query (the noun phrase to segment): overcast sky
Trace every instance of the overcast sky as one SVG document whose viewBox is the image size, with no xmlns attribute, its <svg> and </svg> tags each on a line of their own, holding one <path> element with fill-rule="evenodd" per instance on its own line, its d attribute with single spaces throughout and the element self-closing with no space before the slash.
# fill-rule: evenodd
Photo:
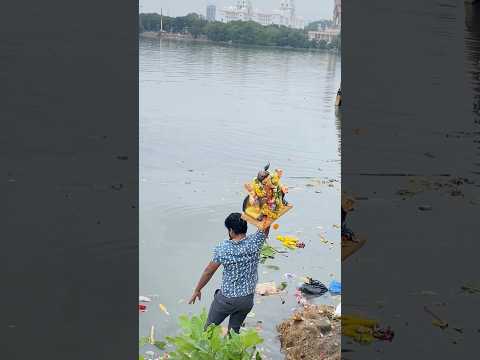
<svg viewBox="0 0 480 360">
<path fill-rule="evenodd" d="M 217 18 L 218 16 L 218 11 L 224 7 L 234 5 L 237 0 L 139 0 L 140 8 L 140 12 L 160 12 L 160 8 L 163 8 L 164 14 L 171 16 L 182 16 L 192 12 L 196 12 L 205 15 L 206 11 L 206 4 L 211 3 L 217 5 Z M 295 0 L 297 14 L 308 21 L 312 21 L 320 19 L 331 19 L 332 17 L 334 0 Z M 279 8 L 280 0 L 252 0 L 254 8 L 266 11 L 270 11 Z"/>
</svg>

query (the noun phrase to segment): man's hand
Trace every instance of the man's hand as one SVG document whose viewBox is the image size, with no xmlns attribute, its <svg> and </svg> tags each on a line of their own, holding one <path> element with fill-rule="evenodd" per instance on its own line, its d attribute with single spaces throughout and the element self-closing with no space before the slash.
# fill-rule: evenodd
<svg viewBox="0 0 480 360">
<path fill-rule="evenodd" d="M 208 282 L 216 271 L 220 265 L 220 263 L 218 263 L 211 261 L 207 266 L 203 272 L 199 281 L 189 302 L 189 304 L 194 304 L 197 298 L 198 298 L 199 302 L 201 299 L 201 291 L 203 288 Z"/>
<path fill-rule="evenodd" d="M 201 291 L 195 290 L 189 302 L 187 303 L 190 304 L 194 304 L 197 298 L 198 298 L 199 302 L 201 299 Z"/>
</svg>

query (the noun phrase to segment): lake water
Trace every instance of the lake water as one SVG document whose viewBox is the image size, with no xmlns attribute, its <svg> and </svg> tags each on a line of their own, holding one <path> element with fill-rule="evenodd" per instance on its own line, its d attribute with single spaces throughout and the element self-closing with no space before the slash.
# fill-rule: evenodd
<svg viewBox="0 0 480 360">
<path fill-rule="evenodd" d="M 273 168 L 283 168 L 285 173 L 284 183 L 292 189 L 286 198 L 295 208 L 279 220 L 280 228 L 275 232 L 272 228 L 270 243 L 279 247 L 276 234 L 297 235 L 307 246 L 266 263 L 279 266 L 280 270 L 275 271 L 259 265 L 259 282 L 273 281 L 280 283 L 288 271 L 300 277 L 308 275 L 327 284 L 334 279 L 340 281 L 340 192 L 340 119 L 335 114 L 334 99 L 341 80 L 340 56 L 333 53 L 233 47 L 152 39 L 140 39 L 139 58 L 140 155 L 140 295 L 155 296 L 146 313 L 140 313 L 140 336 L 148 336 L 151 326 L 155 326 L 155 338 L 160 339 L 178 332 L 177 317 L 184 313 L 197 313 L 204 307 L 208 310 L 215 290 L 220 284 L 221 268 L 202 292 L 202 301 L 194 305 L 186 304 L 204 268 L 211 259 L 213 247 L 227 236 L 223 221 L 230 212 L 239 212 L 244 197 L 243 184 L 252 179 L 261 167 L 270 161 Z M 289 281 L 284 305 L 278 296 L 256 298 L 252 317 L 247 318 L 246 326 L 254 327 L 262 320 L 263 349 L 268 359 L 282 359 L 275 326 L 290 315 L 297 305 L 293 293 L 299 280 Z M 326 294 L 315 302 L 336 305 L 341 299 Z M 169 316 L 159 310 L 158 303 L 164 304 L 169 312 Z M 329 241 L 322 243 L 321 235 Z"/>
</svg>

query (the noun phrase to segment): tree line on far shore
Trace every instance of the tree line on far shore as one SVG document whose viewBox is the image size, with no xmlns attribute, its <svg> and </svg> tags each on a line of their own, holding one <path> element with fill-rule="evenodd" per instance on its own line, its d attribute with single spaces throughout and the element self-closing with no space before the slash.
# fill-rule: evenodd
<svg viewBox="0 0 480 360">
<path fill-rule="evenodd" d="M 304 30 L 294 29 L 283 26 L 274 25 L 264 26 L 258 23 L 251 21 L 235 21 L 227 23 L 219 22 L 209 22 L 197 14 L 193 13 L 180 17 L 173 17 L 163 16 L 163 30 L 168 32 L 175 33 L 189 34 L 195 38 L 204 37 L 212 41 L 263 46 L 274 46 L 313 49 L 337 49 L 341 46 L 339 37 L 330 43 L 323 41 L 309 41 L 307 34 L 307 30 L 316 30 L 319 24 L 323 24 L 325 21 L 319 21 L 311 24 Z M 160 23 L 161 15 L 154 13 L 150 13 L 146 14 L 142 13 L 139 19 L 139 32 L 152 31 L 160 31 Z"/>
</svg>

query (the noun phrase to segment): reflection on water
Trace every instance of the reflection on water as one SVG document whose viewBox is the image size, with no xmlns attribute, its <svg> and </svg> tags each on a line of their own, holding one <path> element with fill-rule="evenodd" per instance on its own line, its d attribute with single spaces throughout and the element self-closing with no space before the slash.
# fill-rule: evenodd
<svg viewBox="0 0 480 360">
<path fill-rule="evenodd" d="M 341 132 L 342 116 L 342 112 L 341 107 L 336 107 L 335 112 L 335 116 L 336 116 L 335 120 L 336 128 L 337 131 L 336 131 L 338 138 L 338 151 L 341 156 Z"/>
<path fill-rule="evenodd" d="M 473 110 L 477 117 L 475 120 L 478 124 L 479 120 L 478 117 L 480 114 L 480 39 L 480 8 L 478 4 L 474 5 L 465 2 L 465 51 L 467 59 L 467 65 L 468 71 L 471 75 L 471 82 L 473 93 Z"/>
<path fill-rule="evenodd" d="M 219 273 L 204 290 L 201 305 L 189 306 L 183 301 L 190 295 L 203 268 L 211 258 L 213 246 L 226 236 L 222 221 L 230 212 L 239 211 L 244 195 L 241 184 L 249 179 L 269 160 L 274 167 L 284 168 L 287 177 L 284 182 L 293 188 L 287 198 L 296 207 L 280 223 L 282 233 L 295 234 L 306 242 L 306 249 L 273 261 L 282 269 L 276 272 L 261 266 L 259 270 L 260 281 L 284 281 L 283 274 L 287 272 L 311 276 L 325 282 L 335 278 L 340 280 L 340 259 L 339 230 L 331 225 L 339 224 L 340 184 L 305 186 L 309 178 L 338 180 L 340 176 L 340 140 L 339 121 L 335 116 L 334 100 L 340 81 L 340 59 L 338 55 L 327 53 L 238 48 L 169 41 L 141 40 L 139 77 L 140 109 L 140 295 L 160 295 L 154 300 L 167 306 L 171 316 L 167 316 L 158 310 L 158 304 L 151 304 L 149 312 L 140 314 L 140 336 L 147 335 L 151 325 L 155 326 L 158 339 L 175 332 L 177 315 L 209 306 L 215 286 L 219 284 Z M 247 326 L 255 326 L 258 320 L 263 321 L 263 334 L 266 339 L 265 348 L 269 358 L 281 358 L 276 337 L 275 325 L 289 314 L 295 303 L 293 292 L 296 282 L 291 282 L 283 305 L 278 297 L 259 300 L 254 309 L 255 317 L 247 319 Z M 325 295 L 321 301 L 333 304 L 339 300 Z M 320 232 L 333 243 L 326 245 L 320 242 Z"/>
</svg>

